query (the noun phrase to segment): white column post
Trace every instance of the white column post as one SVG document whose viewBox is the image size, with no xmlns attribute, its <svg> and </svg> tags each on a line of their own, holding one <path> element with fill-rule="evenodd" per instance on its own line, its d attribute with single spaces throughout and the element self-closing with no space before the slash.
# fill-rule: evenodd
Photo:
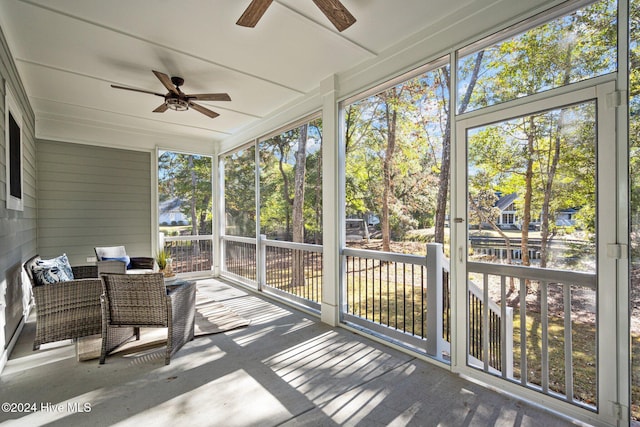
<svg viewBox="0 0 640 427">
<path fill-rule="evenodd" d="M 340 322 L 341 286 L 341 260 L 340 256 L 341 240 L 341 225 L 344 221 L 344 209 L 340 203 L 342 199 L 341 178 L 344 174 L 340 164 L 338 109 L 336 99 L 337 80 L 335 74 L 321 81 L 320 87 L 323 107 L 323 137 L 322 152 L 323 174 L 323 269 L 321 315 L 321 320 L 329 325 L 336 326 Z"/>
<path fill-rule="evenodd" d="M 212 210 L 213 214 L 212 233 L 212 250 L 213 254 L 211 270 L 214 276 L 219 276 L 221 271 L 224 260 L 224 246 L 221 241 L 221 237 L 223 233 L 225 223 L 224 210 L 225 212 L 224 191 L 224 160 L 218 154 L 217 149 L 212 158 L 212 189 L 213 197 Z"/>
<path fill-rule="evenodd" d="M 438 243 L 429 243 L 427 246 L 427 348 L 427 354 L 438 358 L 442 358 L 443 344 L 443 338 L 442 334 L 443 324 L 443 251 L 442 244 Z"/>
</svg>

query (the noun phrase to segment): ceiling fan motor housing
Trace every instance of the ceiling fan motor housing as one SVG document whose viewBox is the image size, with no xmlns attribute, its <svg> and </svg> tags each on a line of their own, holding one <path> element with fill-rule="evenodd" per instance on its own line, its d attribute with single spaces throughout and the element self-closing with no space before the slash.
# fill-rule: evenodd
<svg viewBox="0 0 640 427">
<path fill-rule="evenodd" d="M 165 98 L 166 103 L 169 108 L 178 111 L 184 111 L 188 110 L 189 106 L 187 101 L 175 95 L 170 93 Z"/>
</svg>

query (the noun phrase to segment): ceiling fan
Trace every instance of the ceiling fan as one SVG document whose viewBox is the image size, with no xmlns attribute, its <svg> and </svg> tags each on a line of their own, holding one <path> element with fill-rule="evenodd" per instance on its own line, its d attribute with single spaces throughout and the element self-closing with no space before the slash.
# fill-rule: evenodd
<svg viewBox="0 0 640 427">
<path fill-rule="evenodd" d="M 312 0 L 314 2 L 340 32 L 341 32 L 357 21 L 339 0 Z M 273 0 L 253 0 L 236 23 L 238 25 L 248 27 L 254 27 L 263 15 Z"/>
<path fill-rule="evenodd" d="M 146 90 L 116 85 L 110 85 L 114 88 L 146 93 L 162 97 L 166 100 L 152 112 L 162 113 L 169 109 L 180 111 L 186 111 L 190 107 L 199 112 L 211 118 L 219 117 L 219 114 L 193 102 L 194 101 L 230 101 L 231 99 L 229 95 L 225 93 L 197 94 L 185 94 L 180 88 L 184 83 L 184 79 L 176 76 L 170 78 L 167 74 L 154 70 L 153 72 L 156 76 L 169 92 L 165 94 L 158 93 Z"/>
</svg>

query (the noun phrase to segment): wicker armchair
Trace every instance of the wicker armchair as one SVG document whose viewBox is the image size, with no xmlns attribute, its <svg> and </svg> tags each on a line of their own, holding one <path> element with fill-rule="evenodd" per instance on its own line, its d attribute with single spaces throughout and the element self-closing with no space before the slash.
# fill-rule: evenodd
<svg viewBox="0 0 640 427">
<path fill-rule="evenodd" d="M 123 274 L 128 271 L 133 272 L 138 272 L 149 273 L 154 271 L 156 266 L 154 258 L 150 257 L 128 257 L 124 246 L 115 246 L 111 247 L 94 247 L 96 255 L 98 271 L 98 275 L 109 273 L 116 273 Z M 123 259 L 129 260 L 129 267 L 127 264 Z"/>
<path fill-rule="evenodd" d="M 118 347 L 112 344 L 111 335 L 121 327 L 134 327 L 139 339 L 139 328 L 168 327 L 165 364 L 169 364 L 172 355 L 186 343 L 194 338 L 195 308 L 195 296 L 196 286 L 194 282 L 187 282 L 182 285 L 173 287 L 169 291 L 165 286 L 162 273 L 153 273 L 149 274 L 105 274 L 101 276 L 103 288 L 102 305 L 102 349 L 100 359 L 100 364 L 104 364 L 108 353 Z"/>
<path fill-rule="evenodd" d="M 23 267 L 30 280 L 36 308 L 36 329 L 33 350 L 38 350 L 42 344 L 98 334 L 101 332 L 102 318 L 100 303 L 100 296 L 102 292 L 102 285 L 97 273 L 97 266 L 80 266 L 72 267 L 74 280 L 51 284 L 43 285 L 36 283 L 33 272 L 33 267 L 41 257 L 37 255 L 27 261 Z M 119 336 L 121 339 L 126 331 L 122 330 Z"/>
</svg>

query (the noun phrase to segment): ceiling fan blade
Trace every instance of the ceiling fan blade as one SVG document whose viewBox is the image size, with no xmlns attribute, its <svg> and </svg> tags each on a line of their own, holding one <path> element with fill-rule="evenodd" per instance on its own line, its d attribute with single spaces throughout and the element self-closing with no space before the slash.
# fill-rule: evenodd
<svg viewBox="0 0 640 427">
<path fill-rule="evenodd" d="M 186 95 L 186 98 L 190 100 L 207 101 L 232 101 L 229 95 L 225 93 L 212 93 L 210 94 L 192 94 Z"/>
<path fill-rule="evenodd" d="M 339 0 L 313 0 L 314 2 L 340 32 L 351 26 L 351 25 L 357 21 Z"/>
<path fill-rule="evenodd" d="M 173 84 L 170 77 L 166 74 L 158 71 L 153 70 L 153 72 L 156 76 L 161 82 L 169 91 L 170 92 L 175 94 L 178 95 L 179 93 L 175 86 Z"/>
<path fill-rule="evenodd" d="M 195 110 L 211 118 L 215 118 L 220 115 L 219 114 L 206 108 L 194 103 L 190 102 L 189 101 L 189 106 L 193 108 Z"/>
<path fill-rule="evenodd" d="M 236 23 L 238 25 L 246 27 L 255 27 L 258 22 L 272 2 L 272 0 L 253 0 Z"/>
<path fill-rule="evenodd" d="M 169 106 L 165 103 L 163 103 L 155 109 L 152 111 L 158 113 L 162 113 L 166 111 L 167 111 L 168 107 Z"/>
<path fill-rule="evenodd" d="M 150 94 L 162 97 L 166 96 L 165 95 L 141 89 L 127 87 L 123 86 L 115 85 L 112 84 L 111 87 L 113 88 L 126 90 L 144 93 Z"/>
</svg>

